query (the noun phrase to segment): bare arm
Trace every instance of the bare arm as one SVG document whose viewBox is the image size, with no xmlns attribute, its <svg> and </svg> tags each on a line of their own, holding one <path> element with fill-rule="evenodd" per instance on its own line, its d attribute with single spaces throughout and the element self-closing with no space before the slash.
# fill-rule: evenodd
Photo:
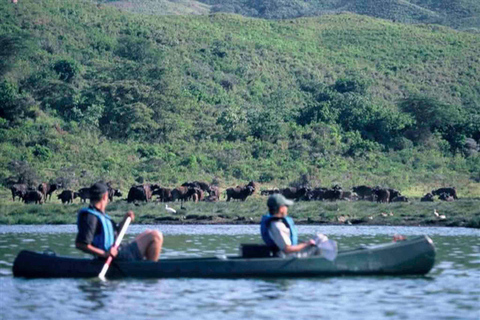
<svg viewBox="0 0 480 320">
<path fill-rule="evenodd" d="M 299 252 L 300 251 L 306 248 L 315 244 L 314 240 L 309 240 L 309 241 L 296 245 L 286 245 L 283 251 L 288 254 L 289 253 Z"/>
<path fill-rule="evenodd" d="M 109 253 L 101 249 L 97 248 L 90 244 L 80 243 L 82 242 L 76 242 L 76 248 L 86 253 L 95 255 L 100 257 L 107 258 L 109 255 Z"/>
<path fill-rule="evenodd" d="M 131 218 L 131 222 L 133 222 L 135 218 L 135 216 L 134 212 L 130 210 L 130 211 L 127 212 L 124 217 L 121 223 L 119 224 L 118 229 L 118 230 L 122 230 L 124 225 L 127 218 L 129 217 Z"/>
</svg>

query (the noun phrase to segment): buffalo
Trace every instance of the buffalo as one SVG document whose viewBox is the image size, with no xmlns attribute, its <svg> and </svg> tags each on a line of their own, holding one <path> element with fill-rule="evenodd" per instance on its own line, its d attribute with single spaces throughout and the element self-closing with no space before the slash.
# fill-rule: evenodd
<svg viewBox="0 0 480 320">
<path fill-rule="evenodd" d="M 448 187 L 446 188 L 441 188 L 434 190 L 432 190 L 431 194 L 433 195 L 437 195 L 439 196 L 443 193 L 445 193 L 453 197 L 455 200 L 458 199 L 457 193 L 455 187 Z"/>
<path fill-rule="evenodd" d="M 265 190 L 261 190 L 261 195 L 264 196 L 276 194 L 281 192 L 280 191 L 278 188 L 273 188 L 275 189 Z"/>
<path fill-rule="evenodd" d="M 45 202 L 46 202 L 48 196 L 49 201 L 50 199 L 51 201 L 51 196 L 53 192 L 57 190 L 59 186 L 56 184 L 42 183 L 38 186 L 37 190 L 41 192 L 43 194 Z"/>
<path fill-rule="evenodd" d="M 167 202 L 172 201 L 172 190 L 168 188 L 166 188 L 160 187 L 152 192 L 152 196 L 155 195 L 157 195 L 160 202 Z"/>
<path fill-rule="evenodd" d="M 439 200 L 450 202 L 454 201 L 455 200 L 454 196 L 448 193 L 441 193 L 439 196 Z"/>
<path fill-rule="evenodd" d="M 15 197 L 17 197 L 23 200 L 24 197 L 27 191 L 27 185 L 25 184 L 15 184 L 10 187 L 10 188 L 12 195 L 12 200 L 15 201 Z"/>
<path fill-rule="evenodd" d="M 152 185 L 153 184 L 143 184 L 141 185 L 136 185 L 130 188 L 127 198 L 127 202 L 129 203 L 137 201 L 141 201 L 148 202 L 150 201 L 152 196 L 152 192 L 160 188 L 160 186 L 156 184 Z"/>
<path fill-rule="evenodd" d="M 356 200 L 358 199 L 358 195 L 354 192 L 346 191 L 344 191 L 341 197 L 341 200 L 352 201 L 352 200 Z"/>
<path fill-rule="evenodd" d="M 339 186 L 337 185 L 333 187 L 333 188 L 325 190 L 325 191 L 323 194 L 323 200 L 328 200 L 332 201 L 339 200 L 342 198 L 343 192 L 342 188 Z"/>
<path fill-rule="evenodd" d="M 171 191 L 172 201 L 180 200 L 182 202 L 187 201 L 192 198 L 194 194 L 196 194 L 195 188 L 190 188 L 185 186 L 181 186 L 176 188 Z"/>
<path fill-rule="evenodd" d="M 32 203 L 39 204 L 43 204 L 45 199 L 43 193 L 37 190 L 32 189 L 28 189 L 23 199 L 26 204 Z"/>
<path fill-rule="evenodd" d="M 115 196 L 117 197 L 121 197 L 122 195 L 121 191 L 118 189 L 114 189 L 109 186 L 108 187 L 108 193 L 109 201 L 112 202 Z"/>
<path fill-rule="evenodd" d="M 208 192 L 210 195 L 211 190 L 211 186 L 208 183 L 199 181 L 195 181 L 191 182 L 186 182 L 180 186 L 191 188 L 196 188 L 200 189 L 205 192 Z"/>
<path fill-rule="evenodd" d="M 229 188 L 226 190 L 227 200 L 225 201 L 229 202 L 232 199 L 236 199 L 238 200 L 245 201 L 247 197 L 253 194 L 255 190 L 254 187 L 250 186 L 246 186 L 244 187 Z"/>
<path fill-rule="evenodd" d="M 353 192 L 357 193 L 361 200 L 367 200 L 364 198 L 371 196 L 373 193 L 374 188 L 363 185 L 359 186 L 356 186 L 352 188 Z"/>
<path fill-rule="evenodd" d="M 211 191 L 209 194 L 209 196 L 204 199 L 204 201 L 209 202 L 215 202 L 219 201 L 220 197 L 220 193 L 218 187 L 214 186 L 211 186 Z"/>
<path fill-rule="evenodd" d="M 390 200 L 390 193 L 388 189 L 387 189 L 376 187 L 373 191 L 373 192 L 377 197 L 377 202 L 380 203 L 388 203 Z"/>
<path fill-rule="evenodd" d="M 306 196 L 309 190 L 308 188 L 304 187 L 299 188 L 291 187 L 290 187 L 280 190 L 280 192 L 285 198 L 295 200 L 297 201 Z"/>
<path fill-rule="evenodd" d="M 432 193 L 428 193 L 426 194 L 422 197 L 420 201 L 423 202 L 434 202 L 434 195 Z"/>
<path fill-rule="evenodd" d="M 391 188 L 387 189 L 388 190 L 390 195 L 389 196 L 389 202 L 392 202 L 393 199 L 397 197 L 400 197 L 401 195 L 400 191 L 399 191 L 395 189 L 389 189 Z"/>
<path fill-rule="evenodd" d="M 79 194 L 70 190 L 64 190 L 57 196 L 59 200 L 60 199 L 63 204 L 67 203 L 73 203 L 74 200 Z"/>
<path fill-rule="evenodd" d="M 394 197 L 391 201 L 390 199 L 390 202 L 409 202 L 408 198 L 404 196 L 400 196 L 402 195 Z"/>
<path fill-rule="evenodd" d="M 90 188 L 82 188 L 78 190 L 78 194 L 81 200 L 81 202 L 86 202 L 87 199 L 90 199 Z"/>
</svg>

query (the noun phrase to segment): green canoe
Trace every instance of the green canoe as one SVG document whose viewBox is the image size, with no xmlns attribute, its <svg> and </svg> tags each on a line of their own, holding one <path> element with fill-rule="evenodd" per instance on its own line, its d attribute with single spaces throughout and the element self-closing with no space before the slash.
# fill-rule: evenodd
<svg viewBox="0 0 480 320">
<path fill-rule="evenodd" d="M 239 256 L 175 259 L 162 259 L 156 263 L 147 261 L 131 262 L 124 262 L 120 261 L 113 263 L 107 274 L 108 278 L 132 277 L 139 278 L 175 278 L 180 277 L 203 278 L 237 278 L 260 277 L 301 277 L 351 275 L 420 275 L 428 273 L 434 265 L 435 255 L 435 249 L 432 241 L 427 235 L 407 240 L 343 251 L 339 251 L 337 258 L 333 262 L 321 257 L 297 258 L 279 258 L 275 257 L 249 258 Z M 28 251 L 21 251 L 16 258 L 13 267 L 13 273 L 15 277 L 35 278 L 87 278 L 96 277 L 102 268 L 103 262 L 95 259 L 82 259 L 45 254 Z"/>
</svg>

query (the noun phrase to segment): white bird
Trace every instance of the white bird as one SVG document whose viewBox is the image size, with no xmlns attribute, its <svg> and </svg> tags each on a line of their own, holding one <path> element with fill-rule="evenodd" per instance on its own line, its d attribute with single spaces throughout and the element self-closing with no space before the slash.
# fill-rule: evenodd
<svg viewBox="0 0 480 320">
<path fill-rule="evenodd" d="M 165 206 L 165 210 L 170 213 L 174 213 L 175 215 L 176 211 L 176 210 L 170 207 L 166 204 Z"/>
<path fill-rule="evenodd" d="M 433 212 L 436 217 L 439 217 L 439 214 L 435 208 L 434 211 L 435 212 Z"/>
</svg>

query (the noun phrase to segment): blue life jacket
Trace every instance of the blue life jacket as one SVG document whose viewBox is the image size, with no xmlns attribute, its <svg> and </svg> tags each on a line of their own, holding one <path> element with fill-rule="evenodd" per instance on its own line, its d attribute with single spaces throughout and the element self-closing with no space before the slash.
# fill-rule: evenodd
<svg viewBox="0 0 480 320">
<path fill-rule="evenodd" d="M 97 217 L 102 226 L 100 234 L 95 234 L 92 244 L 94 246 L 105 251 L 109 251 L 113 245 L 115 240 L 115 236 L 112 219 L 106 214 L 103 214 L 96 210 L 92 208 L 82 208 L 79 212 L 77 218 L 77 226 L 79 218 L 82 213 L 86 212 L 93 215 Z"/>
<path fill-rule="evenodd" d="M 290 237 L 292 245 L 298 245 L 298 234 L 297 229 L 292 218 L 288 216 L 283 218 L 278 218 L 268 214 L 263 216 L 262 215 L 261 226 L 260 224 L 261 234 L 262 238 L 267 245 L 279 249 L 269 234 L 269 228 L 271 223 L 275 221 L 282 221 L 290 230 Z"/>
</svg>

